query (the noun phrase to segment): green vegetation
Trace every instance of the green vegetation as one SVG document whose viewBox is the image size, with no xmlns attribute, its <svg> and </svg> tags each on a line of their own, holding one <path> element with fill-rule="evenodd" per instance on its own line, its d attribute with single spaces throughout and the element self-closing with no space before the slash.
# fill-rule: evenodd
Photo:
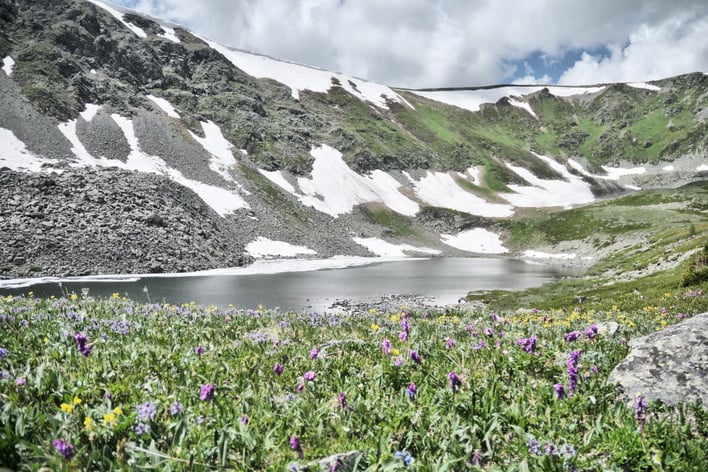
<svg viewBox="0 0 708 472">
<path fill-rule="evenodd" d="M 108 300 L 70 294 L 59 299 L 0 298 L 0 399 L 0 465 L 16 470 L 143 470 L 286 470 L 297 461 L 301 466 L 336 453 L 359 451 L 357 470 L 674 470 L 701 471 L 708 448 L 704 409 L 694 405 L 649 405 L 650 419 L 644 424 L 605 379 L 627 352 L 625 340 L 670 325 L 683 317 L 708 310 L 708 298 L 697 287 L 655 293 L 648 291 L 608 300 L 608 309 L 579 308 L 519 312 L 408 312 L 323 315 L 282 313 L 261 308 L 245 311 L 192 305 L 141 304 L 114 296 Z M 607 321 L 618 323 L 619 330 L 568 342 L 564 335 Z M 565 363 L 578 354 L 581 359 L 573 381 Z M 557 397 L 558 383 L 569 397 Z"/>
</svg>

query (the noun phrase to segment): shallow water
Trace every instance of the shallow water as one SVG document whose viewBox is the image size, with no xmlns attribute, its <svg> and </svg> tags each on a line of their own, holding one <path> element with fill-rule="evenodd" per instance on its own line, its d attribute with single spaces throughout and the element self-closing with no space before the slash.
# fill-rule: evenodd
<svg viewBox="0 0 708 472">
<path fill-rule="evenodd" d="M 352 267 L 303 271 L 288 271 L 276 273 L 255 273 L 249 272 L 193 274 L 189 276 L 140 276 L 119 280 L 115 278 L 103 281 L 82 279 L 69 281 L 41 283 L 19 288 L 0 288 L 0 295 L 19 295 L 32 291 L 35 296 L 61 296 L 63 292 L 82 294 L 82 289 L 88 289 L 90 295 L 107 297 L 116 292 L 138 301 L 165 302 L 179 304 L 192 301 L 199 304 L 232 305 L 238 308 L 254 308 L 260 305 L 294 311 L 325 311 L 337 300 L 372 301 L 387 295 L 411 295 L 429 297 L 434 304 L 443 305 L 455 303 L 470 291 L 488 289 L 523 289 L 538 286 L 555 278 L 570 274 L 567 270 L 505 258 L 430 258 L 378 262 Z"/>
</svg>

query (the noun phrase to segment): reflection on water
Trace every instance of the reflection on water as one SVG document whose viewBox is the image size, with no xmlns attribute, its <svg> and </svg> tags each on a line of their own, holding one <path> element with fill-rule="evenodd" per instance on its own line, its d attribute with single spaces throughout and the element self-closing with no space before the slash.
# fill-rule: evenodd
<svg viewBox="0 0 708 472">
<path fill-rule="evenodd" d="M 363 301 L 378 299 L 385 295 L 416 295 L 434 298 L 439 305 L 454 303 L 471 290 L 496 289 L 522 289 L 537 286 L 570 272 L 553 267 L 528 264 L 518 260 L 502 258 L 431 258 L 379 263 L 349 268 L 267 274 L 231 275 L 210 275 L 186 277 L 145 277 L 141 279 L 120 282 L 74 281 L 69 282 L 40 284 L 18 289 L 0 289 L 2 295 L 32 292 L 37 296 L 61 296 L 62 290 L 79 294 L 88 287 L 90 295 L 107 297 L 116 292 L 138 301 L 166 302 L 176 304 L 193 301 L 199 304 L 232 305 L 238 308 L 254 308 L 260 305 L 271 308 L 278 307 L 282 310 L 303 311 L 323 311 L 339 298 Z"/>
</svg>

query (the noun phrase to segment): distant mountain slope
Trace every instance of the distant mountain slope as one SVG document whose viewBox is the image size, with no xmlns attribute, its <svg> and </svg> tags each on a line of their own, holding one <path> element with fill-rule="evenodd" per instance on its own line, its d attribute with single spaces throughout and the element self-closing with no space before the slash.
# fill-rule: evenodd
<svg viewBox="0 0 708 472">
<path fill-rule="evenodd" d="M 76 247 L 60 237 L 53 246 L 41 242 L 57 228 L 45 224 L 46 233 L 33 232 L 49 210 L 65 214 L 58 220 L 76 222 L 77 211 L 89 221 L 109 217 L 113 205 L 45 205 L 35 185 L 12 190 L 13 204 L 0 203 L 0 239 L 8 241 L 21 223 L 27 244 L 7 245 L 0 255 L 0 274 L 7 276 L 86 272 L 85 266 L 98 271 L 179 271 L 230 265 L 246 260 L 248 243 L 272 241 L 274 249 L 286 242 L 322 257 L 340 254 L 363 255 L 390 253 L 391 243 L 406 253 L 438 254 L 505 253 L 505 235 L 499 222 L 529 208 L 567 207 L 642 188 L 673 186 L 704 179 L 708 170 L 708 77 L 701 72 L 644 84 L 609 84 L 586 87 L 509 86 L 459 90 L 398 90 L 368 81 L 225 47 L 173 24 L 90 0 L 0 2 L 0 167 L 7 167 L 5 182 L 23 182 L 25 173 L 91 175 L 87 185 L 102 185 L 101 191 L 117 195 L 126 189 L 111 175 L 130 175 L 131 187 L 146 200 L 141 218 L 111 219 L 115 233 L 131 234 L 136 245 L 150 245 L 153 235 L 144 218 L 159 217 L 169 232 L 181 217 L 187 227 L 203 226 L 228 243 L 216 245 L 206 261 L 188 255 L 189 239 L 171 239 L 176 255 L 160 261 L 139 251 L 126 253 L 120 264 L 107 262 L 99 247 L 115 243 L 105 232 L 92 232 L 90 248 L 77 261 Z M 152 182 L 157 174 L 163 183 L 150 194 L 139 181 Z M 75 201 L 74 191 L 67 186 L 67 200 Z M 269 255 L 260 244 L 256 256 Z M 204 202 L 196 206 L 189 193 Z M 28 213 L 44 216 L 23 220 Z"/>
</svg>

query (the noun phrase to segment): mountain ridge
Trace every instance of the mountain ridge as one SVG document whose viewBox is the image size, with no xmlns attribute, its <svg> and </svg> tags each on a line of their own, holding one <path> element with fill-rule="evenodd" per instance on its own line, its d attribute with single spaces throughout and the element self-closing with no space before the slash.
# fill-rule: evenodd
<svg viewBox="0 0 708 472">
<path fill-rule="evenodd" d="M 412 90 L 393 88 L 341 74 L 252 54 L 219 45 L 181 28 L 122 10 L 116 15 L 98 1 L 0 3 L 0 57 L 9 58 L 0 76 L 0 126 L 5 144 L 0 153 L 0 164 L 16 172 L 70 172 L 79 176 L 86 168 L 107 176 L 116 169 L 167 178 L 157 201 L 176 185 L 189 188 L 216 213 L 204 210 L 186 226 L 224 220 L 229 244 L 211 257 L 209 264 L 157 260 L 157 256 L 126 256 L 138 271 L 184 271 L 248 262 L 248 245 L 263 238 L 306 247 L 319 256 L 384 254 L 411 245 L 424 254 L 459 255 L 485 253 L 479 242 L 456 248 L 444 242 L 466 240 L 464 231 L 482 230 L 490 242 L 509 239 L 499 222 L 528 208 L 562 208 L 644 188 L 676 186 L 706 178 L 708 79 L 701 72 L 650 82 L 639 87 L 623 84 L 598 85 L 593 93 L 562 96 L 552 93 L 556 89 L 586 89 L 590 87 L 539 86 L 530 94 L 504 94 L 492 100 L 473 92 L 503 90 L 506 85 L 431 91 L 473 94 L 465 98 L 476 111 L 454 104 L 459 97 L 431 99 Z M 88 269 L 47 262 L 46 254 L 33 254 L 39 246 L 30 235 L 26 246 L 3 250 L 3 277 L 84 273 Z M 0 239 L 6 240 L 17 228 L 18 213 L 38 213 L 30 204 L 12 208 L 4 203 L 0 217 Z M 153 208 L 141 218 L 126 220 L 120 231 L 150 235 L 146 220 L 153 212 L 170 222 L 171 208 Z M 101 259 L 100 251 L 92 250 L 81 267 Z M 68 258 L 69 247 L 58 247 L 56 260 Z M 96 205 L 89 216 L 99 218 L 104 211 Z M 35 196 L 29 189 L 21 200 L 32 202 Z M 66 221 L 75 221 L 70 210 L 66 210 Z M 21 223 L 32 229 L 32 219 Z"/>
</svg>

